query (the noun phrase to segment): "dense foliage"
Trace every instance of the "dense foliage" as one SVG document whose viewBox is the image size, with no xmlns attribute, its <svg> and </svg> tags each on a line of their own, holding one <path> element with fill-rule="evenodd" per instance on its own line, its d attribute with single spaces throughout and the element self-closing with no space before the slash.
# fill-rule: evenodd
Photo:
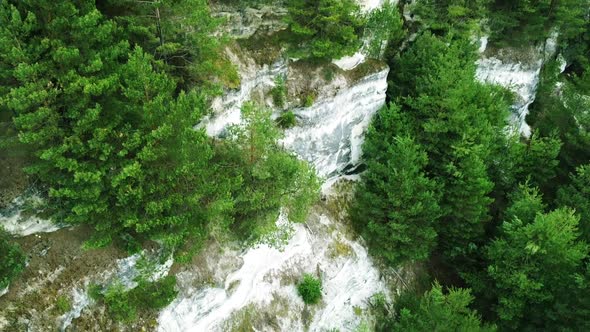
<svg viewBox="0 0 590 332">
<path fill-rule="evenodd" d="M 412 11 L 414 15 L 418 16 L 429 29 L 435 32 L 443 34 L 452 31 L 455 33 L 467 34 L 479 30 L 480 21 L 486 17 L 488 6 L 491 0 L 474 0 L 470 1 L 460 0 L 423 0 L 415 2 Z"/>
<path fill-rule="evenodd" d="M 126 37 L 131 43 L 140 45 L 157 59 L 163 61 L 165 70 L 174 76 L 181 88 L 186 89 L 197 86 L 200 90 L 214 88 L 219 84 L 233 87 L 239 83 L 237 73 L 221 52 L 227 41 L 227 38 L 211 38 L 223 20 L 211 16 L 208 1 L 204 0 L 165 0 L 147 1 L 125 0 L 109 0 L 97 2 L 97 7 L 106 17 L 111 19 L 123 28 Z"/>
<path fill-rule="evenodd" d="M 490 219 L 488 209 L 492 201 L 487 195 L 494 189 L 486 167 L 491 158 L 490 153 L 505 124 L 507 103 L 500 89 L 476 82 L 473 78 L 475 70 L 475 50 L 466 40 L 441 38 L 425 33 L 417 39 L 412 48 L 392 63 L 392 76 L 390 80 L 390 98 L 399 102 L 400 115 L 395 118 L 395 106 L 382 110 L 375 120 L 364 146 L 367 158 L 366 188 L 357 192 L 357 211 L 372 210 L 369 219 L 360 214 L 355 219 L 360 229 L 377 222 L 386 228 L 365 227 L 373 233 L 384 237 L 377 241 L 382 249 L 400 241 L 414 244 L 404 249 L 389 247 L 387 256 L 427 258 L 438 234 L 438 245 L 446 260 L 465 259 L 477 248 L 484 234 L 484 223 Z M 383 240 L 392 236 L 389 232 L 397 233 L 391 242 Z M 405 146 L 400 146 L 405 141 L 398 136 L 407 136 Z M 415 245 L 423 248 L 417 252 Z"/>
<path fill-rule="evenodd" d="M 181 93 L 175 97 L 176 82 L 153 67 L 159 64 L 138 46 L 133 49 L 121 36 L 122 30 L 89 5 L 77 7 L 70 3 L 57 4 L 45 12 L 40 5 L 22 9 L 3 4 L 4 14 L 9 16 L 2 32 L 4 50 L 2 54 L 3 71 L 11 77 L 12 88 L 3 100 L 5 106 L 15 113 L 14 121 L 20 132 L 20 140 L 34 147 L 38 160 L 27 169 L 48 187 L 54 219 L 72 223 L 90 223 L 97 230 L 94 244 L 100 245 L 111 241 L 113 235 L 142 235 L 162 239 L 171 246 L 176 246 L 190 234 L 197 235 L 204 222 L 208 204 L 202 204 L 207 188 L 203 182 L 211 174 L 208 165 L 212 153 L 203 131 L 192 131 L 192 126 L 203 113 L 204 102 L 197 93 Z"/>
<path fill-rule="evenodd" d="M 559 330 L 566 322 L 570 326 L 585 330 L 589 328 L 586 318 L 590 308 L 584 306 L 581 302 L 586 300 L 590 294 L 584 276 L 586 267 L 584 262 L 588 256 L 588 244 L 578 240 L 578 219 L 570 209 L 560 209 L 546 214 L 537 213 L 533 221 L 525 221 L 515 217 L 502 225 L 502 235 L 490 243 L 484 250 L 487 266 L 483 284 L 471 283 L 475 290 L 484 294 L 494 294 L 493 307 L 502 327 L 518 330 L 536 330 L 540 329 Z"/>
<path fill-rule="evenodd" d="M 541 0 L 537 1 L 521 0 L 491 0 L 490 4 L 489 19 L 492 36 L 495 40 L 514 43 L 522 42 L 531 43 L 542 41 L 550 35 L 552 31 L 558 31 L 565 39 L 580 32 L 583 27 L 590 3 L 588 0 Z"/>
<path fill-rule="evenodd" d="M 315 1 L 303 0 L 288 0 L 287 5 L 289 12 L 286 20 L 289 25 L 289 30 L 295 41 L 290 50 L 292 56 L 302 58 L 331 59 L 351 55 L 359 49 L 362 44 L 361 37 L 365 20 L 361 14 L 359 5 L 353 0 L 319 0 Z"/>
<path fill-rule="evenodd" d="M 488 326 L 482 323 L 478 313 L 468 307 L 474 298 L 467 289 L 450 289 L 446 295 L 439 284 L 434 284 L 431 290 L 425 293 L 421 298 L 417 299 L 411 294 L 402 295 L 396 305 L 396 318 L 391 324 L 389 331 L 409 332 L 430 331 L 491 332 L 497 329 L 493 326 Z"/>
<path fill-rule="evenodd" d="M 590 313 L 588 259 L 589 164 L 588 117 L 590 107 L 588 38 L 589 32 L 588 1 L 420 1 L 412 6 L 417 18 L 410 27 L 418 30 L 416 39 L 401 53 L 385 53 L 391 68 L 388 93 L 390 105 L 378 113 L 369 129 L 363 149 L 367 168 L 358 187 L 351 213 L 355 226 L 367 241 L 372 254 L 393 266 L 424 260 L 432 275 L 438 277 L 449 290 L 448 298 L 440 286 L 425 294 L 409 294 L 396 299 L 402 308 L 397 315 L 383 311 L 375 327 L 385 330 L 489 330 L 467 306 L 478 309 L 485 320 L 503 330 L 535 331 L 543 329 L 555 331 L 588 330 L 586 315 Z M 566 70 L 560 74 L 560 59 L 544 58 L 540 86 L 528 120 L 534 133 L 526 138 L 505 130 L 511 95 L 501 88 L 480 83 L 475 80 L 476 46 L 472 36 L 483 32 L 491 27 L 491 42 L 497 47 L 505 44 L 535 46 L 557 31 L 557 50 L 566 57 Z M 470 324 L 459 317 L 449 318 L 455 310 L 467 313 Z M 469 295 L 468 290 L 458 291 L 452 287 L 469 287 L 474 296 Z M 436 305 L 437 301 L 453 308 Z"/>
<path fill-rule="evenodd" d="M 409 260 L 422 260 L 428 258 L 436 242 L 437 233 L 435 229 L 435 222 L 441 213 L 438 203 L 439 198 L 436 192 L 436 182 L 426 177 L 424 169 L 428 162 L 426 153 L 409 135 L 406 122 L 396 106 L 392 106 L 380 112 L 367 134 L 364 155 L 367 160 L 368 171 L 363 175 L 363 184 L 357 191 L 354 208 L 351 212 L 353 219 L 368 241 L 373 252 L 383 257 L 389 262 L 394 264 Z M 394 137 L 388 133 L 397 133 Z"/>
<path fill-rule="evenodd" d="M 3 3 L 1 9 L 2 18 L 0 67 L 3 83 L 2 107 L 11 111 L 21 141 L 32 148 L 36 159 L 26 170 L 39 179 L 48 192 L 48 205 L 53 219 L 73 224 L 91 224 L 96 231 L 89 246 L 103 246 L 113 241 L 122 242 L 129 250 L 136 250 L 143 239 L 159 239 L 169 248 L 197 249 L 212 229 L 226 229 L 233 224 L 241 237 L 257 239 L 271 230 L 282 206 L 294 222 L 302 220 L 317 188 L 312 170 L 276 145 L 279 134 L 268 113 L 249 106 L 244 110 L 246 121 L 245 128 L 236 129 L 231 139 L 219 144 L 194 127 L 206 112 L 212 85 L 203 82 L 215 83 L 220 47 L 209 34 L 215 26 L 205 1 L 161 2 L 162 7 L 148 8 L 163 15 L 162 21 L 152 22 L 139 12 L 137 1 L 123 2 L 102 8 L 106 15 L 97 9 L 92 1 L 60 2 L 46 6 L 25 2 Z M 185 25 L 197 22 L 202 31 L 187 31 Z M 177 64 L 179 52 L 188 65 Z M 202 88 L 182 91 L 197 84 Z"/>
<path fill-rule="evenodd" d="M 177 294 L 175 289 L 176 279 L 174 276 L 168 276 L 156 281 L 149 281 L 144 278 L 139 278 L 137 286 L 128 290 L 119 282 L 115 282 L 103 291 L 98 286 L 94 286 L 90 295 L 96 300 L 104 303 L 111 317 L 118 321 L 130 322 L 136 319 L 139 312 L 149 310 L 157 310 L 163 308 L 173 301 Z"/>
<path fill-rule="evenodd" d="M 456 331 L 535 330 L 568 331 L 589 330 L 590 302 L 590 36 L 589 0 L 426 0 L 409 3 L 411 20 L 404 21 L 396 5 L 388 4 L 367 16 L 355 0 L 290 0 L 286 3 L 288 28 L 276 42 L 287 42 L 289 57 L 326 61 L 364 50 L 369 57 L 384 58 L 390 66 L 388 104 L 374 117 L 363 147 L 366 168 L 349 214 L 355 227 L 365 239 L 373 256 L 393 267 L 422 262 L 443 285 L 436 283 L 428 291 L 400 296 L 394 310 L 383 309 L 376 327 L 389 331 Z M 104 1 L 80 0 L 13 0 L 0 3 L 0 120 L 13 123 L 0 133 L 0 148 L 19 140 L 29 163 L 26 170 L 48 197 L 47 211 L 55 221 L 92 226 L 94 231 L 88 247 L 117 243 L 134 252 L 147 240 L 156 240 L 179 258 L 190 257 L 208 237 L 239 239 L 244 243 L 276 240 L 277 218 L 282 214 L 294 222 L 304 221 L 310 205 L 317 200 L 318 181 L 312 168 L 279 146 L 282 130 L 297 124 L 294 112 L 286 111 L 275 122 L 269 110 L 248 102 L 242 107 L 242 122 L 227 129 L 223 137 L 209 138 L 199 123 L 209 111 L 210 101 L 224 87 L 237 87 L 240 78 L 222 53 L 228 39 L 216 33 L 221 20 L 211 16 L 207 0 Z M 475 80 L 477 46 L 473 41 L 483 33 L 490 35 L 491 49 L 504 46 L 548 49 L 547 37 L 555 37 L 560 58 L 545 53 L 537 96 L 527 120 L 534 132 L 529 138 L 505 130 L 512 97 L 505 89 Z M 95 287 L 90 290 L 116 320 L 132 321 L 140 310 L 157 310 L 170 303 L 176 295 L 174 276 L 155 281 L 143 276 L 132 290 L 117 283 L 105 288 Z M 25 255 L 5 231 L 0 230 L 0 291 L 24 268 Z M 306 304 L 319 303 L 322 293 L 322 281 L 306 274 L 296 288 Z M 284 110 L 287 104 L 285 79 L 278 76 L 270 95 L 276 108 Z M 60 297 L 56 307 L 63 312 L 72 304 Z M 313 104 L 315 94 L 306 95 L 305 106 Z M 414 34 L 402 42 L 406 30 Z M 265 2 L 252 0 L 238 5 Z M 235 0 L 219 0 L 237 5 Z"/>
</svg>

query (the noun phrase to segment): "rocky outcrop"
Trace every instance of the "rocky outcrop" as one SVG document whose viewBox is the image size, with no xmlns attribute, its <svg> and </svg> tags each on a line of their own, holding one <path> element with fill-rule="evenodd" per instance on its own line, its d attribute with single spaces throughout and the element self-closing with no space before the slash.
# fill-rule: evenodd
<svg viewBox="0 0 590 332">
<path fill-rule="evenodd" d="M 511 122 L 515 130 L 519 132 L 526 137 L 531 136 L 531 129 L 525 120 L 530 105 L 534 102 L 539 81 L 541 69 L 545 61 L 554 55 L 556 51 L 556 35 L 547 40 L 543 45 L 536 47 L 522 48 L 511 48 L 493 49 L 488 47 L 487 36 L 481 39 L 481 46 L 479 50 L 481 54 L 481 58 L 477 62 L 477 67 L 476 78 L 481 81 L 500 85 L 507 88 L 514 93 L 515 99 L 512 109 Z"/>
<path fill-rule="evenodd" d="M 297 126 L 286 131 L 282 144 L 302 158 L 314 165 L 319 175 L 327 177 L 338 175 L 358 164 L 360 159 L 363 134 L 375 112 L 385 104 L 388 68 L 385 64 L 377 61 L 366 62 L 349 71 L 345 71 L 331 64 L 319 65 L 300 61 L 289 63 L 281 57 L 271 65 L 259 64 L 243 49 L 235 47 L 227 53 L 238 67 L 241 79 L 241 85 L 239 89 L 229 91 L 223 96 L 216 99 L 213 104 L 214 114 L 205 120 L 202 125 L 206 127 L 208 134 L 214 136 L 223 136 L 224 130 L 228 125 L 240 123 L 240 108 L 247 101 L 254 101 L 267 107 L 274 107 L 268 92 L 275 86 L 275 79 L 279 76 L 286 76 L 288 95 L 287 107 L 293 111 L 297 118 Z M 311 105 L 301 106 L 312 100 Z M 282 110 L 275 109 L 277 115 Z"/>
<path fill-rule="evenodd" d="M 262 245 L 247 250 L 239 255 L 243 262 L 240 267 L 229 270 L 224 282 L 198 289 L 183 284 L 178 298 L 160 313 L 158 331 L 164 332 L 191 331 L 235 331 L 246 330 L 269 331 L 326 331 L 336 329 L 345 331 L 359 325 L 363 319 L 355 311 L 363 312 L 368 306 L 367 299 L 377 293 L 388 293 L 387 287 L 379 271 L 368 254 L 364 244 L 354 237 L 346 223 L 334 216 L 329 206 L 343 199 L 336 194 L 327 199 L 326 206 L 317 206 L 306 223 L 293 225 L 292 233 L 284 247 L 279 248 Z M 297 293 L 296 285 L 302 274 L 310 272 L 321 277 L 323 283 L 322 302 L 313 306 L 306 306 Z M 214 268 L 222 266 L 236 267 L 220 261 Z M 344 206 L 336 206 L 334 210 L 345 210 Z M 232 256 L 221 256 L 222 260 L 227 260 Z M 288 223 L 283 218 L 278 223 Z"/>
<path fill-rule="evenodd" d="M 319 175 L 326 177 L 336 176 L 354 168 L 360 162 L 361 150 L 364 134 L 373 116 L 385 103 L 385 97 L 387 86 L 387 75 L 390 69 L 385 65 L 378 62 L 372 62 L 361 65 L 351 72 L 342 72 L 330 82 L 317 89 L 318 93 L 315 101 L 311 106 L 292 109 L 298 120 L 298 125 L 288 130 L 282 142 L 287 149 L 295 152 L 298 156 L 314 165 Z M 291 70 L 291 75 L 297 83 L 313 87 L 314 83 L 302 78 L 302 74 L 292 73 L 297 70 Z M 314 73 L 306 77 L 313 77 L 317 79 L 322 77 L 320 73 Z"/>
<path fill-rule="evenodd" d="M 221 31 L 234 38 L 249 38 L 256 34 L 269 34 L 283 29 L 287 27 L 283 19 L 288 12 L 283 6 L 277 5 L 263 5 L 256 8 L 250 7 L 240 8 L 240 7 L 225 5 L 216 5 L 212 7 L 212 12 L 215 16 L 224 19 Z"/>
</svg>

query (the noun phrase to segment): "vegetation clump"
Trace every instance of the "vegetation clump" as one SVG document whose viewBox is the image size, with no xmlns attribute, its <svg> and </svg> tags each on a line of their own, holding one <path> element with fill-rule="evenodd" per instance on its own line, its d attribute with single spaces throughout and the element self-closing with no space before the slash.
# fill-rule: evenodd
<svg viewBox="0 0 590 332">
<path fill-rule="evenodd" d="M 91 297 L 96 300 L 103 302 L 112 318 L 118 321 L 130 322 L 135 320 L 139 311 L 152 310 L 158 310 L 163 308 L 172 302 L 175 298 L 178 292 L 175 288 L 177 279 L 173 276 L 167 276 L 157 281 L 150 281 L 144 278 L 140 277 L 135 288 L 128 290 L 119 282 L 114 283 L 104 290 L 100 290 L 100 286 L 93 286 L 89 291 Z"/>
<path fill-rule="evenodd" d="M 56 305 L 57 309 L 60 314 L 63 314 L 71 310 L 72 306 L 72 304 L 70 298 L 64 295 L 62 295 L 58 297 L 56 301 Z"/>
<path fill-rule="evenodd" d="M 9 283 L 21 273 L 25 267 L 25 263 L 26 257 L 19 245 L 13 242 L 12 237 L 1 225 L 0 228 L 0 291 L 8 287 Z"/>
<path fill-rule="evenodd" d="M 289 30 L 293 37 L 293 42 L 289 50 L 291 56 L 299 58 L 308 58 L 324 60 L 336 59 L 356 52 L 362 44 L 361 38 L 366 19 L 360 14 L 360 7 L 355 0 L 320 0 L 316 1 L 298 0 L 287 1 L 288 15 L 286 20 L 289 25 Z"/>
<path fill-rule="evenodd" d="M 275 86 L 272 88 L 271 93 L 273 100 L 274 105 L 277 107 L 282 109 L 285 105 L 286 100 L 287 96 L 287 92 L 285 78 L 285 77 L 281 75 L 276 77 L 274 82 Z"/>
<path fill-rule="evenodd" d="M 322 283 L 320 279 L 316 278 L 310 274 L 304 274 L 303 278 L 297 286 L 298 293 L 306 304 L 317 304 L 320 300 L 322 296 Z"/>
<path fill-rule="evenodd" d="M 293 111 L 288 111 L 283 113 L 276 119 L 278 126 L 284 129 L 288 129 L 293 127 L 297 125 L 297 119 Z"/>
<path fill-rule="evenodd" d="M 315 172 L 307 163 L 298 159 L 278 145 L 278 141 L 283 134 L 271 118 L 271 110 L 258 107 L 251 103 L 246 103 L 242 109 L 243 124 L 230 127 L 228 137 L 218 150 L 218 155 L 227 163 L 225 176 L 236 181 L 230 190 L 233 205 L 230 228 L 238 237 L 254 243 L 265 238 L 276 230 L 276 221 L 282 208 L 292 222 L 303 222 L 310 205 L 316 201 L 319 185 Z"/>
<path fill-rule="evenodd" d="M 588 200 L 589 102 L 590 92 L 588 46 L 590 23 L 581 12 L 587 12 L 588 1 L 422 1 L 415 4 L 418 31 L 417 38 L 400 54 L 385 53 L 390 69 L 388 96 L 391 103 L 376 114 L 367 133 L 363 149 L 366 166 L 350 212 L 355 226 L 368 243 L 370 252 L 394 267 L 407 266 L 408 262 L 424 261 L 449 291 L 435 283 L 430 292 L 410 294 L 396 300 L 397 310 L 382 310 L 377 330 L 418 331 L 432 329 L 477 331 L 494 329 L 493 324 L 502 330 L 585 330 L 590 327 L 584 318 L 590 311 L 587 262 L 589 255 Z M 491 41 L 497 45 L 516 42 L 529 46 L 542 42 L 554 31 L 560 31 L 557 48 L 569 57 L 567 68 L 562 75 L 557 60 L 546 58 L 536 99 L 527 118 L 533 129 L 530 138 L 505 132 L 507 114 L 512 98 L 504 89 L 482 83 L 475 79 L 475 63 L 478 57 L 471 36 L 479 31 L 479 21 L 487 18 L 492 30 Z M 485 323 L 468 306 L 475 308 L 484 316 Z"/>
<path fill-rule="evenodd" d="M 476 312 L 468 307 L 474 299 L 469 290 L 450 288 L 446 294 L 439 284 L 434 284 L 431 290 L 427 291 L 423 296 L 417 297 L 410 292 L 405 294 L 399 298 L 395 305 L 396 318 L 387 325 L 389 331 L 397 331 L 401 332 L 412 331 L 455 331 L 492 332 L 497 330 L 495 326 L 482 323 L 480 318 Z"/>
</svg>

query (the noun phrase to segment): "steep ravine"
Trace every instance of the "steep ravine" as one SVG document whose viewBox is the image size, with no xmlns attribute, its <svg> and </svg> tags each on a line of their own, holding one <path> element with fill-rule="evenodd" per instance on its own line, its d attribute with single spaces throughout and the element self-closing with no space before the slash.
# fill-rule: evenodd
<svg viewBox="0 0 590 332">
<path fill-rule="evenodd" d="M 269 64 L 260 64 L 253 55 L 258 51 L 236 46 L 227 51 L 239 70 L 241 79 L 241 88 L 229 92 L 215 101 L 213 115 L 203 123 L 211 136 L 223 136 L 224 128 L 240 121 L 240 108 L 245 102 L 253 100 L 274 110 L 277 115 L 283 111 L 274 107 L 269 91 L 275 86 L 275 78 L 280 75 L 285 76 L 288 98 L 286 108 L 291 109 L 297 117 L 297 125 L 286 131 L 282 143 L 286 148 L 314 165 L 318 174 L 331 180 L 324 188 L 325 201 L 314 208 L 306 223 L 293 225 L 288 242 L 282 249 L 263 245 L 240 252 L 224 252 L 213 262 L 208 261 L 197 270 L 189 266 L 182 267 L 178 274 L 180 295 L 173 303 L 162 311 L 158 319 L 158 331 L 224 331 L 243 328 L 252 328 L 263 331 L 318 331 L 336 328 L 343 332 L 355 329 L 364 318 L 369 298 L 376 293 L 390 293 L 381 273 L 374 265 L 363 244 L 356 239 L 346 222 L 342 195 L 347 198 L 351 186 L 337 180 L 345 170 L 354 168 L 359 162 L 363 133 L 375 112 L 385 104 L 386 80 L 388 69 L 383 63 L 372 61 L 361 64 L 347 71 L 330 64 L 321 66 L 279 58 Z M 323 301 L 318 306 L 306 306 L 296 293 L 296 282 L 303 273 L 313 273 L 321 276 L 324 283 Z M 199 279 L 208 274 L 210 286 L 195 282 L 195 275 Z M 303 106 L 304 99 L 311 94 L 314 100 L 310 106 Z M 333 190 L 332 183 L 337 183 L 339 190 Z M 329 79 L 323 74 L 330 71 Z M 289 223 L 281 218 L 279 223 Z"/>
</svg>

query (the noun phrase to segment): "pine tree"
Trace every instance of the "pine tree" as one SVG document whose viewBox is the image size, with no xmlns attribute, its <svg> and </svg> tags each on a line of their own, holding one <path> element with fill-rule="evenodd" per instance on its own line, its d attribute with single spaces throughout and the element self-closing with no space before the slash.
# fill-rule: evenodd
<svg viewBox="0 0 590 332">
<path fill-rule="evenodd" d="M 126 38 L 133 45 L 140 46 L 157 59 L 162 61 L 167 72 L 177 78 L 180 88 L 188 91 L 196 86 L 201 90 L 206 88 L 212 91 L 219 92 L 219 84 L 235 88 L 239 83 L 239 78 L 235 69 L 224 55 L 223 49 L 229 40 L 223 36 L 211 37 L 218 32 L 222 19 L 213 17 L 207 0 L 152 0 L 148 1 L 128 0 L 109 0 L 99 2 L 97 6 L 106 17 L 111 18 L 125 29 Z"/>
<path fill-rule="evenodd" d="M 360 38 L 364 24 L 364 19 L 360 13 L 360 7 L 354 0 L 291 0 L 287 2 L 288 14 L 286 21 L 289 25 L 289 30 L 293 37 L 294 42 L 290 49 L 291 56 L 302 58 L 311 58 L 328 60 L 340 58 L 347 55 L 351 55 L 357 51 L 362 44 Z"/>
<path fill-rule="evenodd" d="M 578 239 L 578 219 L 572 210 L 560 209 L 547 214 L 538 214 L 532 223 L 527 223 L 517 218 L 504 223 L 501 236 L 488 246 L 486 252 L 488 282 L 478 288 L 483 292 L 495 295 L 497 300 L 493 306 L 501 325 L 506 328 L 521 330 L 536 330 L 540 329 L 559 330 L 567 327 L 584 330 L 589 327 L 585 316 L 588 312 L 588 307 L 578 306 L 590 292 L 585 274 L 584 262 L 588 254 L 588 245 Z"/>
<path fill-rule="evenodd" d="M 137 241 L 146 238 L 161 239 L 169 247 L 179 247 L 189 239 L 197 245 L 206 235 L 206 224 L 214 210 L 218 213 L 226 197 L 208 182 L 215 169 L 209 165 L 213 151 L 203 130 L 195 131 L 191 128 L 197 123 L 205 108 L 204 97 L 195 93 L 178 93 L 175 80 L 158 70 L 163 65 L 138 47 L 131 50 L 120 28 L 98 12 L 90 0 L 79 3 L 63 2 L 2 4 L 2 68 L 9 76 L 9 91 L 3 98 L 3 104 L 15 114 L 14 121 L 19 131 L 20 140 L 34 149 L 36 159 L 27 170 L 39 179 L 48 192 L 48 207 L 55 221 L 76 224 L 91 224 L 96 231 L 89 245 L 98 247 L 119 239 L 131 249 L 137 248 Z"/>
<path fill-rule="evenodd" d="M 511 203 L 506 210 L 505 215 L 505 220 L 513 220 L 518 219 L 526 224 L 533 223 L 537 215 L 538 214 L 543 213 L 547 206 L 543 203 L 541 194 L 539 192 L 538 188 L 531 186 L 529 182 L 524 183 L 526 184 L 520 184 L 516 192 L 511 195 Z"/>
<path fill-rule="evenodd" d="M 280 147 L 278 143 L 282 133 L 271 118 L 271 111 L 247 102 L 242 109 L 242 124 L 231 127 L 226 141 L 219 148 L 219 156 L 226 166 L 220 176 L 233 179 L 231 193 L 234 206 L 232 228 L 239 236 L 252 242 L 263 240 L 276 229 L 276 222 L 282 207 L 291 222 L 301 222 L 305 220 L 309 208 L 316 200 L 319 186 L 315 173 L 308 165 Z"/>
<path fill-rule="evenodd" d="M 483 241 L 485 223 L 490 220 L 489 209 L 493 201 L 490 197 L 493 186 L 488 173 L 490 165 L 495 161 L 490 153 L 498 135 L 503 135 L 508 107 L 504 92 L 499 88 L 484 85 L 475 81 L 475 59 L 474 46 L 464 39 L 440 38 L 424 32 L 416 41 L 412 47 L 393 63 L 390 87 L 393 92 L 390 97 L 402 100 L 401 108 L 407 117 L 416 139 L 426 150 L 429 161 L 425 171 L 440 185 L 442 215 L 438 227 L 440 251 L 448 262 L 473 256 Z M 453 266 L 466 266 L 464 262 Z"/>
<path fill-rule="evenodd" d="M 557 204 L 560 206 L 567 206 L 575 210 L 577 215 L 580 217 L 580 226 L 581 236 L 586 242 L 590 243 L 590 165 L 584 165 L 579 167 L 578 166 L 576 173 L 570 176 L 571 180 L 570 184 L 559 189 L 557 196 Z"/>
<path fill-rule="evenodd" d="M 400 303 L 396 304 L 398 314 L 392 328 L 392 331 L 407 332 L 432 331 L 491 332 L 496 330 L 495 326 L 491 326 L 482 324 L 481 319 L 476 312 L 468 307 L 474 298 L 468 289 L 460 289 L 450 288 L 446 294 L 438 283 L 435 283 L 430 291 L 426 292 L 420 299 L 416 299 L 405 297 L 400 299 Z"/>
<path fill-rule="evenodd" d="M 398 108 L 395 104 L 382 109 L 369 130 L 363 148 L 367 162 L 367 171 L 362 176 L 363 184 L 358 188 L 352 215 L 354 222 L 367 240 L 373 253 L 383 257 L 389 264 L 396 265 L 407 261 L 427 259 L 436 242 L 435 224 L 440 214 L 435 183 L 426 177 L 424 169 L 427 163 L 427 155 L 423 150 L 404 130 Z"/>
</svg>

